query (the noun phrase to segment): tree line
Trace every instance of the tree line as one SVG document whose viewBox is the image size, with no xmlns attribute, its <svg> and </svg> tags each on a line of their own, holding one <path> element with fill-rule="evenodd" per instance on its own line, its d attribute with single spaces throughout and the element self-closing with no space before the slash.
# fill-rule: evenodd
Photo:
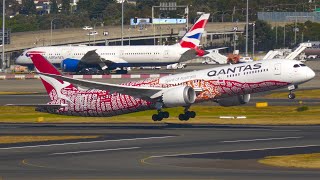
<svg viewBox="0 0 320 180">
<path fill-rule="evenodd" d="M 102 23 L 105 25 L 120 25 L 121 21 L 121 4 L 114 0 L 79 0 L 76 8 L 70 4 L 70 0 L 50 0 L 50 14 L 37 10 L 33 0 L 23 0 L 22 4 L 18 4 L 16 0 L 6 0 L 6 27 L 10 28 L 12 32 L 18 32 L 50 29 L 52 20 L 54 19 L 54 28 L 76 28 L 88 25 L 92 26 L 98 23 Z M 256 44 L 257 50 L 262 50 L 293 45 L 293 32 L 294 25 L 287 25 L 286 28 L 280 27 L 275 28 L 265 22 L 257 20 L 257 12 L 262 11 L 304 11 L 309 12 L 314 10 L 316 6 L 320 6 L 320 2 L 301 0 L 274 0 L 270 1 L 260 0 L 249 0 L 249 21 L 256 21 Z M 189 22 L 193 23 L 197 17 L 197 12 L 207 12 L 211 13 L 210 22 L 229 22 L 244 21 L 246 13 L 246 0 L 176 0 L 177 5 L 189 5 Z M 132 4 L 124 1 L 124 17 L 125 24 L 129 24 L 130 18 L 137 17 L 145 18 L 151 17 L 152 6 L 159 6 L 160 2 L 170 2 L 173 0 L 136 0 L 136 4 Z M 297 24 L 299 30 L 296 42 L 311 40 L 320 40 L 319 37 L 320 24 L 311 22 Z M 158 8 L 155 8 L 155 17 L 166 17 L 177 18 L 186 17 L 186 13 L 184 8 L 178 8 L 174 11 L 162 11 Z M 238 44 L 243 47 L 244 36 L 240 36 Z M 288 38 L 282 38 L 285 30 Z M 0 3 L 0 11 L 2 11 L 2 0 Z M 252 27 L 250 26 L 249 33 L 252 33 Z"/>
</svg>

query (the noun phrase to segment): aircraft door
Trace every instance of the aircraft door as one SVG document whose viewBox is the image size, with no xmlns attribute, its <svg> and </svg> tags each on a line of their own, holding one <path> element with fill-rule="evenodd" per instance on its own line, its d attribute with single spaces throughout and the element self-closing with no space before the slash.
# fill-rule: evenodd
<svg viewBox="0 0 320 180">
<path fill-rule="evenodd" d="M 278 63 L 274 65 L 274 74 L 277 75 L 281 75 L 281 63 Z"/>
<path fill-rule="evenodd" d="M 164 53 L 164 58 L 169 58 L 169 50 L 165 50 Z"/>
<path fill-rule="evenodd" d="M 120 58 L 124 58 L 124 50 L 120 50 L 119 54 L 120 56 Z"/>
</svg>

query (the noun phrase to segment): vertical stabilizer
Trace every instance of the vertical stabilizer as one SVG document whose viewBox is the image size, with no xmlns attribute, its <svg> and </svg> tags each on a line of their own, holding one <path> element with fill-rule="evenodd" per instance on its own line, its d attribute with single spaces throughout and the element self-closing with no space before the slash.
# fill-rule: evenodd
<svg viewBox="0 0 320 180">
<path fill-rule="evenodd" d="M 43 75 L 39 75 L 45 88 L 51 99 L 52 100 L 59 98 L 64 99 L 69 101 L 68 97 L 61 92 L 64 90 L 77 90 L 77 88 L 73 85 L 68 82 L 64 81 L 58 80 L 54 78 Z M 37 71 L 42 73 L 58 75 L 61 75 L 61 73 L 46 59 L 40 54 L 34 54 L 30 53 L 27 55 L 29 55 Z"/>
<path fill-rule="evenodd" d="M 204 29 L 207 23 L 210 16 L 210 14 L 203 14 L 191 28 L 184 36 L 180 42 L 181 47 L 186 48 L 196 49 L 200 44 L 200 41 L 205 29 Z"/>
</svg>

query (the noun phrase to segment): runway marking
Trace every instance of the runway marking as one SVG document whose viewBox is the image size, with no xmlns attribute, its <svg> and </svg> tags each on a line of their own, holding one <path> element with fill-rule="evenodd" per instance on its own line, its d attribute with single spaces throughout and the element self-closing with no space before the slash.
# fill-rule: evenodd
<svg viewBox="0 0 320 180">
<path fill-rule="evenodd" d="M 87 153 L 100 152 L 113 151 L 128 150 L 136 149 L 140 149 L 142 147 L 127 147 L 129 148 L 124 148 L 108 149 L 101 149 L 95 150 L 81 151 L 67 152 L 57 153 L 53 153 L 49 155 L 60 155 L 75 154 Z"/>
<path fill-rule="evenodd" d="M 278 140 L 293 139 L 299 139 L 303 138 L 302 136 L 300 137 L 285 137 L 275 138 L 271 138 L 255 139 L 239 140 L 222 141 L 220 142 L 224 143 L 235 143 L 244 142 L 248 142 L 263 141 L 267 141 Z"/>
<path fill-rule="evenodd" d="M 36 165 L 34 164 L 28 163 L 26 159 L 24 159 L 23 161 L 22 159 L 22 164 L 23 164 L 27 166 L 29 166 L 41 168 L 47 168 L 44 166 Z"/>
<path fill-rule="evenodd" d="M 210 154 L 228 153 L 241 152 L 257 151 L 272 150 L 283 149 L 294 148 L 298 148 L 315 147 L 319 147 L 320 145 L 306 145 L 302 146 L 289 146 L 268 148 L 252 149 L 237 150 L 227 151 L 217 151 L 209 152 L 191 153 L 185 153 L 179 154 L 165 155 L 155 156 L 151 156 L 147 159 L 156 158 L 169 157 L 184 156 L 193 155 Z"/>
<path fill-rule="evenodd" d="M 68 143 L 54 144 L 39 145 L 27 146 L 18 146 L 14 147 L 0 148 L 0 150 L 20 149 L 29 148 L 49 147 L 56 146 L 76 145 L 83 144 L 103 143 L 106 142 L 113 142 L 130 141 L 142 140 L 157 139 L 164 139 L 169 138 L 176 137 L 178 136 L 162 136 L 160 137 L 155 137 L 137 138 L 124 139 L 106 140 L 97 141 L 81 142 Z"/>
</svg>

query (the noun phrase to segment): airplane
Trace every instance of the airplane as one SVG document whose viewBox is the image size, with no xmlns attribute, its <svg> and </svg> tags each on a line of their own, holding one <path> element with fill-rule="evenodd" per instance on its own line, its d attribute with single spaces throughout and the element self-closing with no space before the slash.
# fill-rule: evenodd
<svg viewBox="0 0 320 180">
<path fill-rule="evenodd" d="M 281 59 L 263 60 L 255 62 L 250 62 L 242 64 L 236 64 L 166 76 L 159 78 L 152 78 L 120 84 L 111 84 L 70 78 L 62 75 L 53 65 L 40 54 L 29 54 L 32 60 L 46 90 L 50 97 L 51 101 L 46 104 L 42 104 L 16 105 L 19 106 L 35 106 L 37 111 L 64 115 L 85 116 L 113 116 L 147 110 L 155 110 L 158 112 L 152 115 L 153 121 L 159 121 L 169 117 L 169 113 L 163 110 L 163 108 L 178 107 L 184 107 L 184 112 L 179 115 L 179 120 L 185 121 L 196 116 L 196 112 L 188 110 L 193 104 L 206 101 L 212 101 L 217 103 L 221 106 L 234 106 L 246 104 L 250 101 L 251 94 L 287 87 L 290 92 L 287 98 L 294 99 L 295 97 L 294 90 L 301 84 L 315 78 L 315 72 L 299 61 Z"/>
<path fill-rule="evenodd" d="M 61 67 L 64 72 L 78 72 L 87 68 L 100 69 L 103 71 L 113 70 L 117 68 L 123 68 L 117 72 L 125 74 L 127 73 L 126 67 L 157 66 L 163 66 L 193 59 L 198 56 L 203 56 L 209 52 L 207 52 L 199 48 L 201 36 L 204 32 L 204 29 L 208 21 L 210 14 L 203 14 L 184 36 L 179 43 L 170 46 L 156 45 L 132 46 L 60 46 L 38 47 L 30 49 L 25 51 L 16 59 L 15 63 L 18 65 L 28 66 L 29 68 L 33 68 L 32 62 L 28 54 L 31 53 L 39 53 L 42 55 L 57 67 Z"/>
</svg>

